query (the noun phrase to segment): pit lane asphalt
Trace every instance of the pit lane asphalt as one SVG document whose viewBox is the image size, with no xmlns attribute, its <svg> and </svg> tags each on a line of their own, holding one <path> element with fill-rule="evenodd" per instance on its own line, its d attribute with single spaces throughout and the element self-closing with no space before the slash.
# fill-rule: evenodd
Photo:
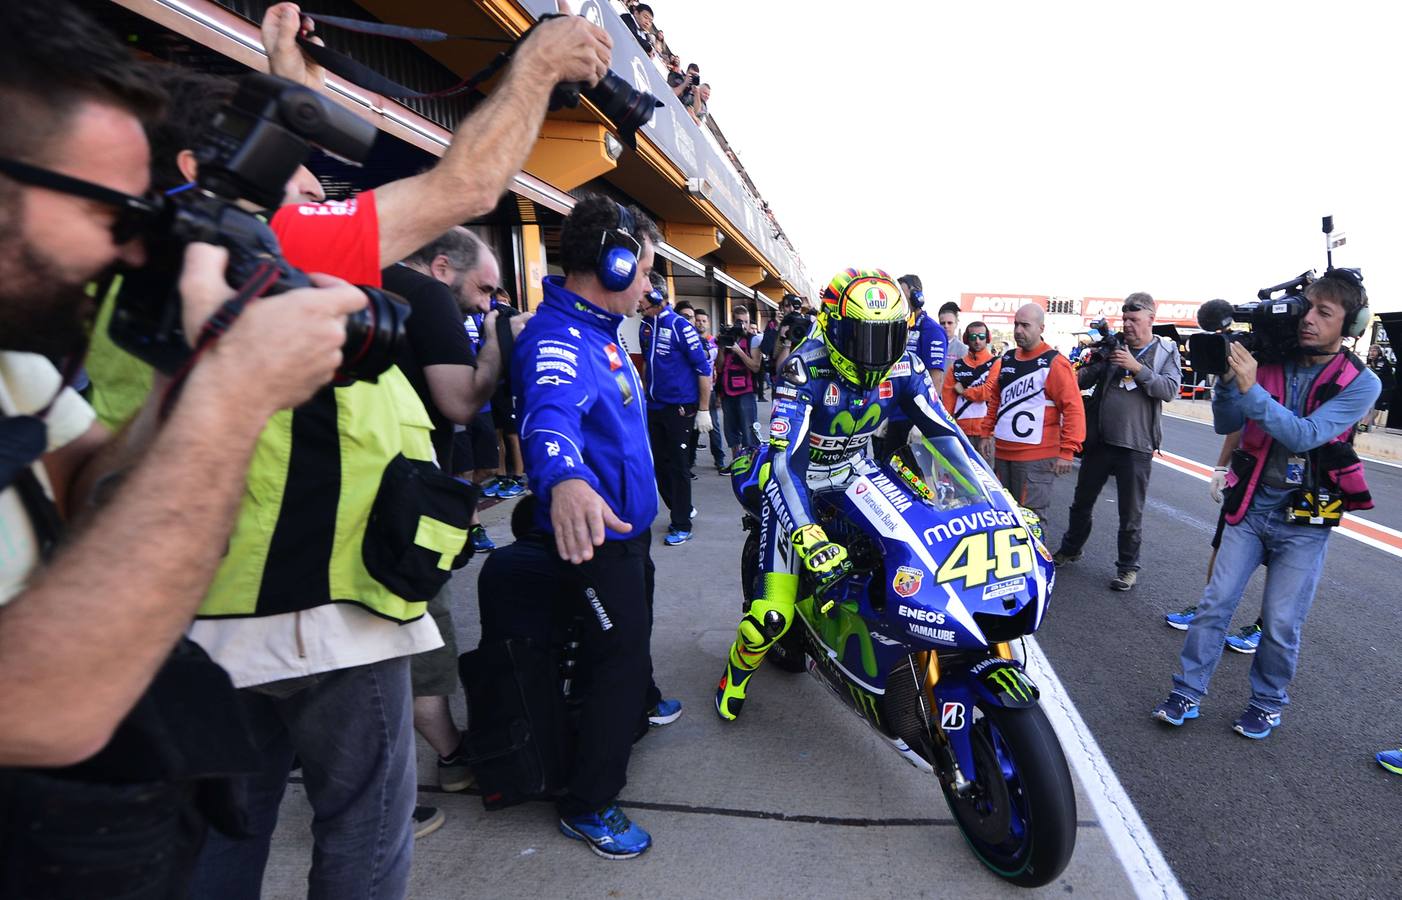
<svg viewBox="0 0 1402 900">
<path fill-rule="evenodd" d="M 1114 568 L 1117 513 L 1112 483 L 1097 503 L 1094 533 L 1080 562 L 1059 569 L 1053 606 L 1038 640 L 1190 897 L 1398 897 L 1402 892 L 1402 856 L 1397 852 L 1402 779 L 1384 772 L 1372 759 L 1376 751 L 1402 745 L 1402 694 L 1399 690 L 1402 559 L 1338 534 L 1332 536 L 1315 604 L 1304 629 L 1299 665 L 1281 727 L 1267 741 L 1246 741 L 1229 727 L 1250 697 L 1247 677 L 1252 657 L 1226 651 L 1200 718 L 1176 730 L 1150 719 L 1149 712 L 1169 691 L 1184 635 L 1163 625 L 1162 615 L 1195 602 L 1201 591 L 1217 509 L 1203 481 L 1156 463 L 1144 518 L 1143 568 L 1136 589 L 1124 595 L 1107 590 Z M 1164 450 L 1213 466 L 1222 440 L 1205 424 L 1164 418 Z M 1402 524 L 1402 469 L 1371 464 L 1366 471 L 1378 509 L 1360 516 L 1395 528 Z M 1057 483 L 1051 526 L 1053 543 L 1064 530 L 1075 479 L 1069 475 Z M 1249 624 L 1259 611 L 1264 569 L 1248 588 L 1232 627 Z"/>
<path fill-rule="evenodd" d="M 420 740 L 421 802 L 444 808 L 448 824 L 417 843 L 411 897 L 685 897 L 744 896 L 887 897 L 1130 896 L 1132 889 L 1080 784 L 1078 845 L 1068 872 L 1037 895 L 1006 887 L 977 865 L 956 832 L 932 782 L 898 759 L 811 679 L 766 669 L 759 674 L 741 723 L 725 727 L 713 716 L 711 697 L 734 626 L 738 603 L 739 512 L 724 478 L 716 476 L 703 449 L 696 496 L 701 512 L 694 541 L 680 548 L 664 548 L 665 510 L 653 526 L 660 585 L 653 653 L 662 690 L 687 704 L 681 720 L 644 738 L 634 754 L 623 804 L 658 842 L 638 860 L 609 864 L 555 833 L 551 807 L 536 803 L 488 814 L 472 794 L 446 795 L 433 791 L 433 757 Z M 1200 589 L 1215 510 L 1203 481 L 1156 464 L 1145 519 L 1145 570 L 1137 590 L 1123 596 L 1106 590 L 1114 560 L 1114 491 L 1103 493 L 1085 559 L 1060 571 L 1052 609 L 1037 639 L 1190 897 L 1396 897 L 1401 879 L 1394 842 L 1402 781 L 1375 766 L 1373 752 L 1402 744 L 1402 710 L 1396 685 L 1398 559 L 1343 537 L 1334 535 L 1283 728 L 1265 742 L 1249 742 L 1229 730 L 1246 699 L 1249 657 L 1227 653 L 1201 718 L 1176 732 L 1147 718 L 1168 690 L 1183 635 L 1162 625 L 1162 613 L 1192 602 Z M 296 782 L 289 788 L 264 886 L 267 898 L 303 897 L 311 847 L 306 796 Z M 1212 466 L 1220 443 L 1207 426 L 1166 419 L 1165 449 Z M 477 643 L 475 560 L 453 580 L 459 648 Z M 1381 510 L 1402 506 L 1396 470 L 1369 467 Z M 1058 538 L 1075 481 L 1070 476 L 1058 482 L 1051 527 Z M 508 540 L 509 502 L 487 511 L 483 518 L 498 543 Z M 1259 575 L 1245 598 L 1237 624 L 1249 623 L 1260 601 Z M 452 702 L 459 724 L 466 720 L 460 691 Z"/>
</svg>

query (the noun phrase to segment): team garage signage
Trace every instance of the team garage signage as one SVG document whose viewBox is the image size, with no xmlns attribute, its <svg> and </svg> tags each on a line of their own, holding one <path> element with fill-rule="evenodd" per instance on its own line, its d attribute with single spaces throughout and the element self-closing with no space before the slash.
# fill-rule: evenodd
<svg viewBox="0 0 1402 900">
<path fill-rule="evenodd" d="M 962 293 L 960 301 L 961 309 L 965 315 L 981 320 L 993 327 L 1002 326 L 1010 327 L 1018 309 L 1031 302 L 1048 311 L 1051 296 L 992 293 Z M 1054 313 L 1079 314 L 1083 325 L 1102 318 L 1107 319 L 1114 328 L 1120 326 L 1122 298 L 1081 297 L 1071 298 L 1065 309 L 1050 309 Z M 1198 302 L 1168 301 L 1158 300 L 1155 324 L 1171 324 L 1195 327 Z M 1059 303 L 1069 298 L 1057 297 Z"/>
</svg>

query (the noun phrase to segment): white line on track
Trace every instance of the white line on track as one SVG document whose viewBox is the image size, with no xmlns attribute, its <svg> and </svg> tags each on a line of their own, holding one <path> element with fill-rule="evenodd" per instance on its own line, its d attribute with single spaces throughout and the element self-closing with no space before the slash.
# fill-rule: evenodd
<svg viewBox="0 0 1402 900">
<path fill-rule="evenodd" d="M 1069 761 L 1093 806 L 1102 830 L 1130 880 L 1136 896 L 1142 900 L 1186 900 L 1186 895 L 1147 827 L 1124 790 L 1112 768 L 1035 639 L 1028 637 L 1025 643 L 1030 670 L 1041 691 L 1041 704 L 1065 749 Z"/>
</svg>

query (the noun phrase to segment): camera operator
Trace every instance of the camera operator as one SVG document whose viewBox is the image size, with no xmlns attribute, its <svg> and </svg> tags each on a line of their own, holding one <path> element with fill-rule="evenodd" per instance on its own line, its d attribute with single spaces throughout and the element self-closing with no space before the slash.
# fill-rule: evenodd
<svg viewBox="0 0 1402 900">
<path fill-rule="evenodd" d="M 721 327 L 717 335 L 718 357 L 718 388 L 721 398 L 725 438 L 733 461 L 739 451 L 757 442 L 756 429 L 758 421 L 757 390 L 756 374 L 761 370 L 762 354 L 755 345 L 756 332 L 750 321 L 750 312 L 746 306 L 737 303 L 732 310 L 733 323 Z"/>
<path fill-rule="evenodd" d="M 772 349 L 766 350 L 765 354 L 773 359 L 772 371 L 777 373 L 794 348 L 806 338 L 812 329 L 813 322 L 803 311 L 803 299 L 797 295 L 786 293 L 780 307 L 782 317 L 775 328 Z"/>
<path fill-rule="evenodd" d="M 1247 738 L 1264 739 L 1279 725 L 1297 663 L 1301 632 L 1323 570 L 1331 524 L 1337 524 L 1344 510 L 1370 509 L 1373 504 L 1352 441 L 1354 425 L 1364 417 L 1380 392 L 1379 380 L 1354 353 L 1343 348 L 1342 339 L 1363 333 L 1368 319 L 1367 295 L 1356 271 L 1338 269 L 1327 272 L 1303 291 L 1308 305 L 1297 326 L 1299 348 L 1282 362 L 1260 363 L 1238 342 L 1229 343 L 1228 371 L 1215 386 L 1213 400 L 1214 428 L 1221 435 L 1242 429 L 1240 448 L 1233 454 L 1223 505 L 1225 524 L 1212 573 L 1189 627 L 1172 693 L 1152 714 L 1175 727 L 1196 716 L 1223 650 L 1226 631 L 1250 577 L 1261 563 L 1268 563 L 1263 599 L 1261 639 L 1250 670 L 1251 699 L 1233 729 Z"/>
<path fill-rule="evenodd" d="M 244 770 L 256 760 L 238 719 L 204 705 L 232 695 L 229 679 L 192 646 L 175 647 L 223 556 L 258 433 L 277 410 L 297 405 L 330 379 L 341 361 L 345 317 L 365 303 L 362 292 L 331 279 L 280 296 L 275 303 L 253 303 L 191 368 L 163 422 L 153 401 L 123 434 L 111 439 L 46 358 L 81 355 L 90 308 L 84 285 L 112 262 L 143 263 L 141 199 L 149 180 L 149 154 L 141 118 L 157 113 L 163 96 L 146 73 L 97 23 L 63 3 L 6 5 L 0 11 L 0 98 L 9 116 L 0 137 L 0 403 L 5 452 L 0 467 L 0 645 L 0 797 L 0 895 L 34 897 L 105 896 L 182 897 L 209 815 L 230 812 L 211 781 Z M 180 290 L 187 329 L 193 335 L 232 292 L 223 281 L 226 252 L 204 245 L 188 247 Z"/>
<path fill-rule="evenodd" d="M 1116 479 L 1119 520 L 1117 573 L 1108 586 L 1115 591 L 1128 591 L 1136 585 L 1140 554 L 1143 510 L 1152 468 L 1152 455 L 1162 441 L 1162 405 L 1178 397 L 1181 381 L 1182 363 L 1176 343 L 1154 337 L 1152 330 L 1157 305 L 1149 294 L 1138 291 L 1127 296 L 1122 304 L 1123 342 L 1102 348 L 1076 373 L 1079 387 L 1096 389 L 1091 401 L 1086 403 L 1087 434 L 1068 526 L 1054 560 L 1058 566 L 1077 561 L 1091 532 L 1094 504 L 1110 476 Z"/>
<path fill-rule="evenodd" d="M 710 429 L 709 405 L 712 369 L 705 347 L 694 326 L 673 309 L 667 299 L 666 282 L 659 273 L 651 273 L 650 287 L 638 304 L 644 321 L 641 331 L 649 440 L 656 468 L 657 487 L 671 514 L 668 533 L 663 542 L 668 546 L 676 546 L 691 540 L 693 508 L 688 461 L 692 433 Z"/>
<path fill-rule="evenodd" d="M 600 856 L 617 859 L 639 855 L 651 845 L 651 837 L 621 812 L 615 801 L 625 782 L 631 747 L 640 717 L 661 699 L 651 688 L 650 528 L 658 510 L 651 453 L 647 448 L 646 397 L 638 374 L 618 345 L 617 331 L 625 316 L 635 312 L 647 289 L 659 231 L 641 212 L 593 194 L 580 199 L 564 222 L 561 238 L 561 262 L 566 275 L 545 278 L 545 300 L 517 343 L 512 357 L 517 406 L 521 411 L 521 437 L 531 489 L 540 500 L 535 524 L 553 535 L 556 551 L 586 585 L 594 614 L 586 618 L 583 661 L 591 676 L 579 723 L 579 747 L 572 776 L 558 806 L 562 833 L 585 842 Z M 681 711 L 677 701 L 665 701 L 669 710 Z"/>
</svg>

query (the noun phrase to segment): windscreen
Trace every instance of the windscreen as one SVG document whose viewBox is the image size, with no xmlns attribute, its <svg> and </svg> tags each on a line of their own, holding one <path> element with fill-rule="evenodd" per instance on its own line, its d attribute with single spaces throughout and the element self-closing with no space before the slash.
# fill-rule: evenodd
<svg viewBox="0 0 1402 900">
<path fill-rule="evenodd" d="M 962 443 L 954 436 L 923 438 L 919 442 L 903 447 L 891 458 L 890 463 L 905 484 L 926 502 L 942 511 L 955 510 L 969 505 L 988 502 L 988 497 L 973 469 L 977 464 L 970 460 Z"/>
</svg>

